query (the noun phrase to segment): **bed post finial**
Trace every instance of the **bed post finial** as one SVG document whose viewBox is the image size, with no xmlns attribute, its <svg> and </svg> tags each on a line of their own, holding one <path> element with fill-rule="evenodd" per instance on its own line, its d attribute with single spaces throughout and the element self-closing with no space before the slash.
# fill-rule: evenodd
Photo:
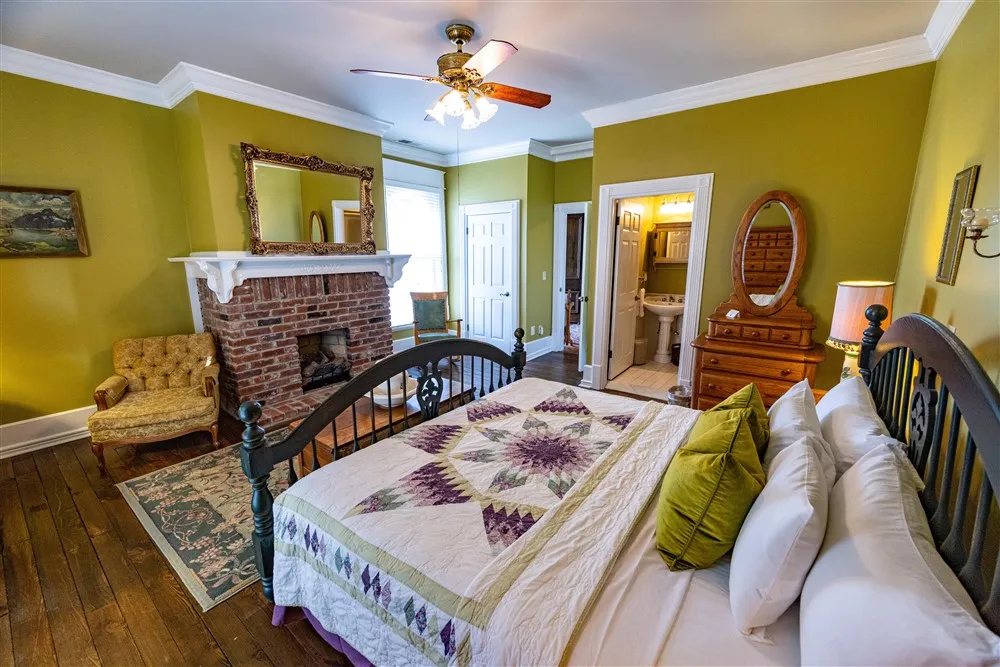
<svg viewBox="0 0 1000 667">
<path fill-rule="evenodd" d="M 274 603 L 273 584 L 273 497 L 268 487 L 269 474 L 273 466 L 256 456 L 265 446 L 265 431 L 258 423 L 262 415 L 262 408 L 260 403 L 253 401 L 246 401 L 239 407 L 239 416 L 245 427 L 242 433 L 241 455 L 242 469 L 252 485 L 251 507 L 254 519 L 254 528 L 252 536 L 256 565 L 261 578 L 264 594 L 267 599 Z"/>
<path fill-rule="evenodd" d="M 866 384 L 870 385 L 875 349 L 884 332 L 880 324 L 888 317 L 889 311 L 885 306 L 880 304 L 872 304 L 865 311 L 865 316 L 869 323 L 868 327 L 863 333 L 859 361 L 859 370 Z"/>
<path fill-rule="evenodd" d="M 526 355 L 523 340 L 525 332 L 523 328 L 517 327 L 514 332 L 515 342 L 513 349 L 512 356 L 514 363 L 514 381 L 522 379 L 522 372 L 526 362 Z"/>
</svg>

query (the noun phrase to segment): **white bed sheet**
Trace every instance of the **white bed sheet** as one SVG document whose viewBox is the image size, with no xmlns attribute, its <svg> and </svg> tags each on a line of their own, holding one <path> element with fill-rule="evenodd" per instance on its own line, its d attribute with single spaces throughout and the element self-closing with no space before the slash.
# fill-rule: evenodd
<svg viewBox="0 0 1000 667">
<path fill-rule="evenodd" d="M 656 504 L 653 500 L 609 573 L 605 586 L 591 609 L 570 655 L 569 665 L 750 665 L 771 666 L 800 665 L 799 636 L 799 609 L 797 601 L 776 623 L 767 628 L 762 641 L 747 639 L 737 629 L 731 613 L 728 590 L 729 560 L 694 574 L 676 621 L 670 604 L 663 600 L 662 592 L 670 587 L 665 583 L 672 577 L 684 576 L 668 569 L 655 549 Z"/>
</svg>

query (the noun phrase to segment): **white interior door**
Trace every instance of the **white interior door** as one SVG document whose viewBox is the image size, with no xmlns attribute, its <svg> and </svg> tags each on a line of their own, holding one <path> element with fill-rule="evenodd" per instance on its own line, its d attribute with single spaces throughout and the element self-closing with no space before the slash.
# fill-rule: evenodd
<svg viewBox="0 0 1000 667">
<path fill-rule="evenodd" d="M 511 351 L 513 344 L 513 331 L 517 327 L 518 305 L 517 255 L 519 222 L 519 201 L 462 206 L 462 216 L 466 233 L 466 328 L 468 337 L 492 344 L 507 352 Z"/>
<path fill-rule="evenodd" d="M 632 365 L 634 355 L 635 325 L 638 303 L 639 248 L 641 231 L 641 221 L 639 216 L 627 211 L 621 211 L 616 228 L 616 251 L 613 293 L 613 312 L 608 380 L 612 379 L 623 372 Z"/>
</svg>

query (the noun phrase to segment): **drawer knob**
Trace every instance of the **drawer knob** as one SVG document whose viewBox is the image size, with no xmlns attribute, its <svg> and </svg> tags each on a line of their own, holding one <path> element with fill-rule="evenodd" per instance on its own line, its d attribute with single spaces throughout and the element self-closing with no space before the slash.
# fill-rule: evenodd
<svg viewBox="0 0 1000 667">
<path fill-rule="evenodd" d="M 758 331 L 753 331 L 751 334 L 752 337 L 758 337 L 760 336 L 760 332 Z"/>
<path fill-rule="evenodd" d="M 716 387 L 717 386 L 713 383 L 709 383 L 708 386 L 709 389 L 715 389 Z"/>
<path fill-rule="evenodd" d="M 717 365 L 719 362 L 720 361 L 716 358 L 710 358 L 709 362 L 714 365 Z"/>
<path fill-rule="evenodd" d="M 789 338 L 790 337 L 788 333 L 783 333 L 781 336 L 782 340 L 788 340 Z"/>
<path fill-rule="evenodd" d="M 730 328 L 726 328 L 722 331 L 726 334 L 730 334 L 732 333 L 732 329 Z"/>
<path fill-rule="evenodd" d="M 792 371 L 789 369 L 784 369 L 780 371 L 781 376 L 786 376 L 790 375 Z"/>
</svg>

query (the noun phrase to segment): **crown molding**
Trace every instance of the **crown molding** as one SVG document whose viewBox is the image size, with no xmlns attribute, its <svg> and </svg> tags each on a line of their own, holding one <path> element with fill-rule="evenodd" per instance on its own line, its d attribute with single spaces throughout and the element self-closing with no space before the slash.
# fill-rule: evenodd
<svg viewBox="0 0 1000 667">
<path fill-rule="evenodd" d="M 592 140 L 568 144 L 560 146 L 550 147 L 551 160 L 555 162 L 560 162 L 592 157 L 593 153 L 594 142 Z"/>
<path fill-rule="evenodd" d="M 448 166 L 457 166 L 529 154 L 531 150 L 531 144 L 533 140 L 522 140 L 488 147 L 457 152 L 448 155 Z"/>
<path fill-rule="evenodd" d="M 211 70 L 181 62 L 160 81 L 161 92 L 172 107 L 194 90 L 257 106 L 381 137 L 392 127 L 392 123 L 338 107 Z"/>
<path fill-rule="evenodd" d="M 46 81 L 71 87 L 151 105 L 166 107 L 157 84 L 139 80 L 0 44 L 0 71 Z"/>
<path fill-rule="evenodd" d="M 975 0 L 940 0 L 935 9 L 924 33 L 925 38 L 933 55 L 933 59 L 938 59 Z"/>
<path fill-rule="evenodd" d="M 123 76 L 0 44 L 0 71 L 11 73 L 155 106 L 172 108 L 193 92 L 198 91 L 360 132 L 381 136 L 392 127 L 391 123 L 351 111 L 186 63 L 180 62 L 158 84 Z"/>
<path fill-rule="evenodd" d="M 871 74 L 932 61 L 934 57 L 927 40 L 921 35 L 835 54 L 708 83 L 689 87 L 584 111 L 584 116 L 594 128 L 778 92 Z"/>
<path fill-rule="evenodd" d="M 425 149 L 388 140 L 383 138 L 382 143 L 382 150 L 383 156 L 387 156 L 400 158 L 438 167 L 445 167 L 449 166 L 450 156 Z"/>
</svg>

